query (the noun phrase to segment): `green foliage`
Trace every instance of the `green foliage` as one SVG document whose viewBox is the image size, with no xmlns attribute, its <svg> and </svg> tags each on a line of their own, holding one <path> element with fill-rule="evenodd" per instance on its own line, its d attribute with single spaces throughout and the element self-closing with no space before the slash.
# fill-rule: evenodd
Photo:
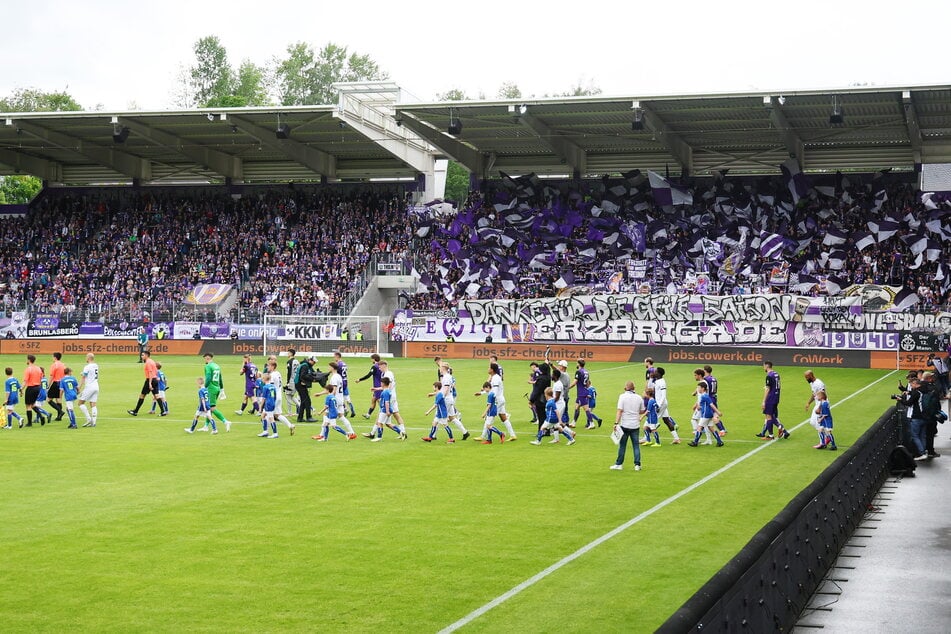
<svg viewBox="0 0 951 634">
<path fill-rule="evenodd" d="M 28 175 L 11 175 L 0 177 L 0 204 L 26 204 L 35 197 L 42 187 L 42 181 L 38 178 Z"/>
<path fill-rule="evenodd" d="M 513 82 L 504 82 L 498 89 L 497 97 L 501 99 L 517 99 L 522 98 L 522 93 L 519 87 Z"/>
<path fill-rule="evenodd" d="M 455 201 L 458 208 L 465 202 L 469 192 L 470 176 L 469 171 L 456 161 L 450 160 L 448 163 L 444 199 Z"/>
<path fill-rule="evenodd" d="M 268 83 L 267 70 L 255 64 L 251 60 L 245 59 L 238 68 L 234 88 L 234 96 L 239 98 L 244 102 L 240 105 L 249 106 L 264 106 L 270 103 L 267 88 Z"/>
<path fill-rule="evenodd" d="M 82 107 L 72 96 L 65 92 L 47 92 L 33 88 L 21 89 L 16 90 L 9 96 L 0 100 L 0 112 L 43 112 L 82 111 Z"/>
<path fill-rule="evenodd" d="M 347 47 L 329 43 L 317 53 L 308 43 L 298 42 L 288 46 L 286 57 L 278 62 L 275 71 L 275 78 L 281 103 L 285 105 L 310 105 L 335 103 L 336 94 L 332 84 L 340 82 L 375 81 L 386 79 L 387 75 L 369 56 L 353 53 L 348 55 Z"/>
<path fill-rule="evenodd" d="M 443 93 L 437 95 L 437 100 L 442 101 L 466 101 L 470 99 L 462 89 L 457 88 L 453 88 Z"/>
<path fill-rule="evenodd" d="M 0 100 L 0 112 L 45 112 L 82 111 L 82 107 L 72 96 L 63 91 L 46 92 L 35 88 L 16 89 L 11 95 Z M 30 175 L 10 175 L 0 177 L 0 204 L 24 204 L 33 199 L 42 187 L 42 180 Z"/>
<path fill-rule="evenodd" d="M 558 97 L 569 97 L 592 96 L 601 94 L 603 91 L 590 80 L 585 86 L 583 79 L 579 79 L 579 81 L 568 91 L 556 94 L 551 96 Z"/>
<path fill-rule="evenodd" d="M 189 70 L 191 93 L 194 104 L 200 107 L 206 107 L 227 95 L 232 94 L 234 82 L 234 74 L 229 64 L 226 50 L 217 36 L 212 35 L 200 39 L 194 44 L 195 63 Z"/>
<path fill-rule="evenodd" d="M 662 430 L 662 447 L 643 450 L 644 470 L 615 472 L 607 470 L 617 453 L 608 436 L 615 400 L 625 380 L 644 375 L 640 364 L 589 363 L 606 427 L 580 432 L 577 445 L 528 445 L 532 431 L 523 395 L 529 362 L 505 361 L 508 408 L 520 437 L 518 442 L 483 446 L 471 441 L 424 443 L 418 439 L 429 430 L 433 365 L 431 359 L 393 359 L 402 410 L 411 438 L 401 443 L 388 429 L 383 442 L 347 441 L 334 431 L 328 443 L 314 443 L 317 425 L 300 426 L 293 438 L 282 425 L 279 440 L 256 438 L 260 425 L 253 416 L 232 414 L 240 402 L 240 357 L 219 356 L 230 395 L 221 408 L 236 424 L 230 433 L 188 435 L 181 430 L 191 421 L 202 364 L 196 357 L 161 356 L 171 387 L 169 417 L 124 414 L 138 396 L 142 369 L 132 356 L 97 355 L 102 371 L 99 427 L 66 431 L 64 424 L 2 431 L 6 495 L 0 497 L 0 516 L 34 529 L 7 540 L 0 552 L 0 568 L 9 587 L 31 590 L 8 593 L 0 609 L 5 631 L 438 631 L 570 554 L 756 448 L 763 372 L 758 366 L 719 366 L 720 400 L 730 432 L 724 448 L 673 446 Z M 814 450 L 811 429 L 804 425 L 788 440 L 775 442 L 474 620 L 472 631 L 648 632 L 653 631 L 838 456 Z M 485 360 L 452 360 L 459 387 L 458 405 L 471 432 L 479 433 L 485 398 L 473 396 L 485 378 Z M 889 402 L 870 410 L 867 399 L 853 398 L 835 407 L 836 433 L 843 450 L 865 431 Z M 687 434 L 692 404 L 692 364 L 666 364 L 672 414 Z M 841 400 L 887 373 L 881 371 L 830 369 L 820 375 Z M 788 382 L 783 402 L 793 427 L 806 417 L 800 406 L 810 396 L 806 382 Z M 370 391 L 367 382 L 350 386 L 357 411 L 366 412 Z M 583 600 L 583 609 L 555 598 L 567 588 Z M 714 527 L 715 539 L 704 539 L 699 557 L 697 527 Z M 368 360 L 352 359 L 350 377 L 366 372 Z M 23 356 L 4 356 L 0 365 L 22 368 Z M 636 587 L 637 602 L 618 600 L 620 590 Z M 83 367 L 81 354 L 66 354 L 67 366 Z M 358 415 L 353 422 L 358 434 L 371 426 Z M 780 368 L 791 379 L 802 369 Z"/>
</svg>

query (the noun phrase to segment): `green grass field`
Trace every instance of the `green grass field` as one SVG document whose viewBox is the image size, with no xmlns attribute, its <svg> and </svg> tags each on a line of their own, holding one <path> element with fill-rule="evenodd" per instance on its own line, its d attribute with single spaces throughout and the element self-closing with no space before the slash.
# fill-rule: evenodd
<svg viewBox="0 0 951 634">
<path fill-rule="evenodd" d="M 388 430 L 383 443 L 347 442 L 338 433 L 321 445 L 311 440 L 316 424 L 276 440 L 257 439 L 258 423 L 232 413 L 240 401 L 240 357 L 220 358 L 228 394 L 222 410 L 238 424 L 217 436 L 183 433 L 196 407 L 194 379 L 202 374 L 201 358 L 160 357 L 171 384 L 169 417 L 128 416 L 142 382 L 142 366 L 127 358 L 101 356 L 100 424 L 94 429 L 67 430 L 64 423 L 1 432 L 2 490 L 0 516 L 7 533 L 0 554 L 5 590 L 0 616 L 4 631 L 225 631 L 230 632 L 317 631 L 438 632 L 605 534 L 758 447 L 763 373 L 761 367 L 717 366 L 721 407 L 730 431 L 724 448 L 673 446 L 662 431 L 663 447 L 644 449 L 644 471 L 609 471 L 617 450 L 608 437 L 610 427 L 579 433 L 577 445 L 531 446 L 529 415 L 521 395 L 527 391 L 528 364 L 505 363 L 506 394 L 520 440 L 502 445 L 422 443 L 431 419 L 423 417 L 435 368 L 430 360 L 393 360 L 402 409 L 411 437 L 402 443 Z M 653 631 L 838 455 L 812 449 L 816 434 L 804 424 L 787 441 L 776 441 L 475 618 L 462 629 L 475 632 Z M 835 404 L 889 374 L 883 371 L 824 369 L 817 372 L 830 389 L 839 447 L 847 448 L 889 405 L 894 376 L 840 404 Z M 629 378 L 643 386 L 641 365 L 588 364 L 599 395 L 598 413 L 611 423 L 618 393 Z M 484 361 L 455 361 L 460 407 L 469 430 L 478 430 L 484 400 L 472 395 L 486 378 Z M 781 418 L 791 428 L 804 421 L 809 392 L 800 369 L 780 368 L 784 383 Z M 672 412 L 686 437 L 692 403 L 692 365 L 667 365 Z M 368 382 L 351 388 L 358 412 L 368 405 Z M 367 359 L 351 359 L 351 380 L 367 371 Z M 22 377 L 23 358 L 0 357 Z M 358 433 L 370 427 L 359 414 L 353 422 Z M 78 372 L 82 358 L 63 359 Z"/>
</svg>

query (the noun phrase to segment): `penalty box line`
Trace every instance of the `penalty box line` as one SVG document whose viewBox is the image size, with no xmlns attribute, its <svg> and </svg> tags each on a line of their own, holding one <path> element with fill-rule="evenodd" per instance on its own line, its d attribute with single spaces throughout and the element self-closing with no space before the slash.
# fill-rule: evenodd
<svg viewBox="0 0 951 634">
<path fill-rule="evenodd" d="M 666 507 L 775 443 L 765 443 L 751 450 L 631 519 L 585 545 L 574 552 L 551 565 L 453 623 L 440 630 L 439 634 L 447 634 L 458 630 L 515 596 L 614 537 Z M 888 374 L 867 385 L 837 402 L 834 407 L 864 392 L 893 375 L 898 370 L 894 370 Z M 809 419 L 800 423 L 796 428 L 808 423 Z"/>
</svg>

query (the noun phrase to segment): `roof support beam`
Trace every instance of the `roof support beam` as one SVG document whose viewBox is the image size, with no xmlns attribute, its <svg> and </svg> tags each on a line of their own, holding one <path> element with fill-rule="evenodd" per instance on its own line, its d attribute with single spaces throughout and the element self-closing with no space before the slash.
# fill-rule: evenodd
<svg viewBox="0 0 951 634">
<path fill-rule="evenodd" d="M 58 163 L 39 158 L 22 152 L 17 152 L 6 149 L 0 149 L 0 162 L 13 168 L 17 171 L 27 173 L 46 181 L 54 183 L 62 182 L 62 165 Z"/>
<path fill-rule="evenodd" d="M 692 156 L 693 148 L 688 144 L 677 134 L 655 113 L 642 102 L 637 106 L 642 110 L 645 127 L 653 133 L 656 139 L 665 145 L 680 165 L 685 174 L 689 174 L 693 172 Z"/>
<path fill-rule="evenodd" d="M 67 134 L 48 129 L 33 122 L 23 119 L 18 119 L 13 122 L 20 130 L 61 148 L 73 151 L 101 165 L 134 179 L 142 181 L 150 181 L 152 174 L 150 161 L 117 149 L 98 145 Z"/>
<path fill-rule="evenodd" d="M 484 179 L 488 177 L 486 158 L 482 154 L 447 134 L 434 128 L 414 117 L 405 113 L 397 113 L 402 126 L 407 127 L 447 156 L 451 157 L 472 172 Z"/>
<path fill-rule="evenodd" d="M 541 141 L 548 145 L 555 154 L 575 173 L 585 174 L 587 170 L 587 154 L 583 149 L 576 145 L 531 114 L 530 109 L 518 114 L 521 124 L 529 129 L 537 135 Z"/>
<path fill-rule="evenodd" d="M 337 161 L 335 156 L 290 139 L 277 139 L 274 130 L 265 128 L 254 123 L 243 117 L 229 113 L 228 120 L 242 131 L 256 138 L 261 144 L 279 152 L 283 153 L 296 162 L 329 179 L 337 178 Z"/>
<path fill-rule="evenodd" d="M 775 97 L 764 97 L 764 104 L 769 111 L 770 120 L 773 126 L 781 135 L 787 150 L 791 158 L 796 158 L 799 162 L 803 170 L 805 166 L 804 147 L 803 142 L 785 116 L 780 101 Z"/>
<path fill-rule="evenodd" d="M 395 119 L 382 111 L 383 108 L 390 108 L 389 104 L 378 104 L 371 101 L 367 103 L 360 100 L 361 92 L 341 93 L 337 111 L 333 112 L 333 117 L 339 119 L 368 139 L 375 141 L 382 148 L 418 172 L 428 175 L 434 173 L 434 157 L 426 149 L 425 144 L 408 134 L 408 130 L 397 124 Z"/>
<path fill-rule="evenodd" d="M 194 161 L 223 176 L 237 181 L 243 179 L 243 163 L 241 159 L 215 149 L 197 145 L 187 145 L 181 138 L 153 127 L 149 126 L 127 117 L 122 117 L 118 123 L 128 128 L 137 135 L 150 140 L 156 143 L 173 149 L 183 156 Z"/>
<path fill-rule="evenodd" d="M 906 125 L 915 163 L 919 165 L 922 161 L 922 137 L 914 103 L 911 95 L 911 91 L 902 91 L 902 104 Z"/>
</svg>

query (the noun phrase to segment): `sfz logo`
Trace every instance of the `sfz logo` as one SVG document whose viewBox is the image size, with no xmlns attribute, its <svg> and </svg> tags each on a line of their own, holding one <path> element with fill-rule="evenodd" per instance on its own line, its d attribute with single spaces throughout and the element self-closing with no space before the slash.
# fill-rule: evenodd
<svg viewBox="0 0 951 634">
<path fill-rule="evenodd" d="M 900 345 L 901 350 L 906 351 L 912 351 L 916 350 L 916 343 L 914 338 L 911 334 L 907 333 L 901 338 Z"/>
</svg>

